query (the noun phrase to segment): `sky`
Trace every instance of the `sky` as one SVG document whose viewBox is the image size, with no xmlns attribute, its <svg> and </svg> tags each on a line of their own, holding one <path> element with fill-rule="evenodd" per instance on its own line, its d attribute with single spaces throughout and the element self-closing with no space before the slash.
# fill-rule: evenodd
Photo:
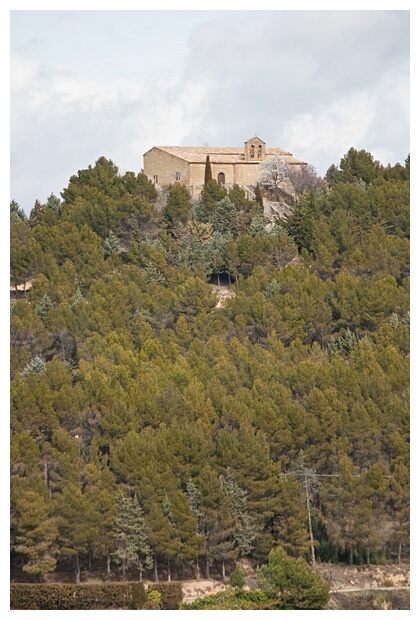
<svg viewBox="0 0 420 620">
<path fill-rule="evenodd" d="M 112 160 L 122 173 L 142 170 L 144 152 L 157 145 L 239 146 L 256 134 L 270 147 L 280 147 L 314 166 L 322 177 L 330 165 L 337 164 L 349 148 L 365 149 L 384 165 L 403 163 L 410 151 L 410 12 L 406 10 L 273 10 L 283 4 L 258 2 L 259 10 L 247 9 L 256 3 L 241 2 L 245 10 L 168 10 L 153 4 L 159 10 L 89 9 L 53 10 L 10 9 L 10 200 L 16 200 L 28 214 L 37 199 L 44 203 L 52 192 L 58 197 L 72 175 L 94 164 L 101 155 Z M 146 3 L 127 3 L 138 8 Z"/>
</svg>

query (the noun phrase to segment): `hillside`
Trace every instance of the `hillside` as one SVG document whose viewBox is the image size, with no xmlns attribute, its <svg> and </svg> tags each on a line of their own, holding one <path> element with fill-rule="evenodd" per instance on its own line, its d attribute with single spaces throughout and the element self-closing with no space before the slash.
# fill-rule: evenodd
<svg viewBox="0 0 420 620">
<path fill-rule="evenodd" d="M 46 204 L 36 203 L 28 218 L 15 202 L 11 202 L 11 419 L 11 558 L 14 580 L 80 580 L 95 571 L 106 579 L 184 580 L 227 578 L 239 560 L 266 563 L 270 549 L 280 546 L 291 556 L 330 565 L 391 565 L 409 562 L 409 358 L 410 326 L 409 157 L 403 165 L 383 166 L 368 153 L 351 149 L 323 180 L 309 176 L 299 190 L 299 198 L 270 223 L 265 216 L 263 199 L 250 200 L 239 186 L 226 189 L 215 182 L 206 184 L 199 200 L 194 203 L 183 185 L 169 187 L 164 206 L 153 184 L 141 173 L 120 174 L 116 164 L 103 158 L 71 177 L 60 198 L 51 195 Z"/>
</svg>

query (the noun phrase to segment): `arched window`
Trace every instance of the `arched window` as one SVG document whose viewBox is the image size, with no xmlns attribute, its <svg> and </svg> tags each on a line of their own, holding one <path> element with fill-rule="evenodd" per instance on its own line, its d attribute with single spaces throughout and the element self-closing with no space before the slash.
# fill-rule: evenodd
<svg viewBox="0 0 420 620">
<path fill-rule="evenodd" d="M 262 147 L 260 144 L 258 147 L 258 152 L 257 156 L 260 160 L 261 159 L 262 153 Z"/>
<path fill-rule="evenodd" d="M 225 183 L 225 174 L 222 172 L 221 171 L 218 175 L 218 184 L 220 185 L 224 185 Z"/>
<path fill-rule="evenodd" d="M 251 145 L 250 150 L 250 158 L 254 158 L 254 145 Z"/>
</svg>

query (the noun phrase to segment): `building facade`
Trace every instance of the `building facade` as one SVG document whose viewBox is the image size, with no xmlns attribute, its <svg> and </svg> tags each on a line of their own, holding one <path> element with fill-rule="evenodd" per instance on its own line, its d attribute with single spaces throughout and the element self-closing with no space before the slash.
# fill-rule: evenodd
<svg viewBox="0 0 420 620">
<path fill-rule="evenodd" d="M 215 147 L 205 146 L 199 147 L 177 146 L 155 146 L 144 154 L 144 173 L 157 185 L 164 187 L 179 182 L 187 186 L 193 198 L 199 196 L 204 183 L 206 160 L 208 156 L 212 173 L 212 178 L 224 185 L 231 186 L 235 184 L 242 186 L 256 186 L 261 170 L 259 165 L 271 155 L 280 155 L 288 165 L 306 166 L 305 162 L 295 159 L 291 153 L 279 148 L 267 148 L 265 142 L 256 136 L 245 142 L 243 147 Z"/>
</svg>

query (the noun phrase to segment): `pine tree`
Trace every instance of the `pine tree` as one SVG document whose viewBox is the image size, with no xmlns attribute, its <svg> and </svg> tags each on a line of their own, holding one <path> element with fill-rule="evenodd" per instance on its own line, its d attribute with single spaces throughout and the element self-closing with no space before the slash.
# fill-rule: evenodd
<svg viewBox="0 0 420 620">
<path fill-rule="evenodd" d="M 25 378 L 30 374 L 39 375 L 45 372 L 46 368 L 46 364 L 39 356 L 35 356 L 26 366 L 20 374 Z"/>
<path fill-rule="evenodd" d="M 168 227 L 172 228 L 178 224 L 186 222 L 192 206 L 191 201 L 191 196 L 187 188 L 183 184 L 177 183 L 172 187 L 170 188 L 165 207 L 164 206 L 163 215 L 164 219 L 168 226 Z"/>
<path fill-rule="evenodd" d="M 57 556 L 59 551 L 57 542 L 58 534 L 57 521 L 55 517 L 51 515 L 51 508 L 45 496 L 34 490 L 21 490 L 17 498 L 15 507 L 16 513 L 14 521 L 16 533 L 14 551 L 23 555 L 24 561 L 23 571 L 32 575 L 38 575 L 42 581 L 45 574 L 53 572 L 56 566 Z"/>
<path fill-rule="evenodd" d="M 114 254 L 120 254 L 122 251 L 118 238 L 111 230 L 108 237 L 105 240 L 103 246 L 104 250 L 104 254 L 106 258 Z"/>
<path fill-rule="evenodd" d="M 10 203 L 10 220 L 11 222 L 22 221 L 27 221 L 27 217 L 24 211 L 20 206 L 17 201 L 13 200 Z"/>
<path fill-rule="evenodd" d="M 240 555 L 249 555 L 252 550 L 255 537 L 255 532 L 254 517 L 248 512 L 247 501 L 248 492 L 237 485 L 235 476 L 231 468 L 227 468 L 225 476 L 221 475 L 221 483 L 231 503 L 231 509 L 235 519 L 235 530 L 233 535 L 238 551 Z"/>
<path fill-rule="evenodd" d="M 44 294 L 44 295 L 39 303 L 35 307 L 35 313 L 45 322 L 46 319 L 49 311 L 52 307 L 53 303 L 51 298 L 50 298 L 48 294 Z"/>
<path fill-rule="evenodd" d="M 139 567 L 139 579 L 142 580 L 143 567 L 150 569 L 152 566 L 152 552 L 147 533 L 143 510 L 140 505 L 136 495 L 132 499 L 120 492 L 116 497 L 116 511 L 114 519 L 114 526 L 117 542 L 117 548 L 113 555 L 118 563 L 121 563 L 122 568 L 123 578 L 125 579 L 127 569 L 133 564 Z"/>
<path fill-rule="evenodd" d="M 212 181 L 212 173 L 209 155 L 206 156 L 205 172 L 204 181 L 204 185 L 206 185 L 211 179 Z"/>
<path fill-rule="evenodd" d="M 263 197 L 261 192 L 261 188 L 259 183 L 257 183 L 255 190 L 255 201 L 262 211 L 263 211 L 264 206 L 263 203 Z"/>
<path fill-rule="evenodd" d="M 230 234 L 236 237 L 239 232 L 239 220 L 238 213 L 227 195 L 219 201 L 209 220 L 212 224 L 214 231 L 223 234 Z"/>
<path fill-rule="evenodd" d="M 292 558 L 280 547 L 272 549 L 268 557 L 268 564 L 257 569 L 258 578 L 264 591 L 279 598 L 279 604 L 277 608 L 289 610 L 307 609 L 322 609 L 329 599 L 329 584 L 322 579 L 302 558 Z"/>
<path fill-rule="evenodd" d="M 262 214 L 257 215 L 251 220 L 249 228 L 249 234 L 253 237 L 257 235 L 263 236 L 267 236 L 268 233 L 266 227 L 269 222 Z"/>
</svg>

